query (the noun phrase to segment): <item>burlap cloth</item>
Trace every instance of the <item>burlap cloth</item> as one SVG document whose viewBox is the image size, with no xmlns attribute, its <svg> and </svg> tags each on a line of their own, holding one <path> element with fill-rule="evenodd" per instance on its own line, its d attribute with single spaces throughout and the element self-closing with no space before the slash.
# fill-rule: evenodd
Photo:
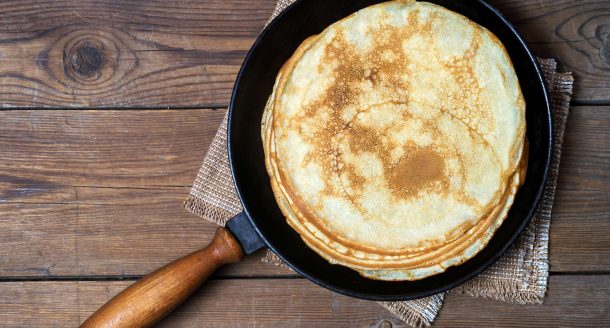
<svg viewBox="0 0 610 328">
<path fill-rule="evenodd" d="M 529 226 L 519 239 L 502 258 L 480 275 L 451 291 L 464 293 L 477 297 L 483 297 L 520 304 L 531 304 L 542 303 L 546 290 L 549 271 L 548 256 L 549 233 L 552 207 L 556 188 L 565 125 L 569 111 L 569 105 L 573 81 L 571 73 L 558 73 L 556 69 L 557 63 L 552 59 L 538 59 L 548 84 L 554 111 L 554 135 L 555 139 L 553 161 L 548 182 L 545 188 L 543 197 Z M 227 143 L 227 118 L 225 117 L 204 158 L 203 164 L 197 176 L 185 205 L 187 210 L 219 225 L 224 225 L 226 221 L 243 210 L 235 190 L 228 162 Z M 415 327 L 428 326 L 432 323 L 441 308 L 445 294 L 439 294 L 430 297 L 409 301 L 379 303 L 405 322 Z M 295 0 L 279 0 L 270 21 Z M 269 250 L 262 260 L 278 265 L 282 265 L 280 259 Z"/>
</svg>

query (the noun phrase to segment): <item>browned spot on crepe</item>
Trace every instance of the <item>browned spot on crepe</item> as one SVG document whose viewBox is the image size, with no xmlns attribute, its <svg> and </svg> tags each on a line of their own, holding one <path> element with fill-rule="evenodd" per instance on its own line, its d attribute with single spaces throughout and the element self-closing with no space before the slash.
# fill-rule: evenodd
<svg viewBox="0 0 610 328">
<path fill-rule="evenodd" d="M 422 148 L 416 148 L 410 151 L 407 151 L 405 155 L 397 164 L 390 168 L 388 177 L 389 186 L 395 193 L 405 198 L 415 196 L 420 190 L 439 189 L 442 187 L 447 188 L 447 179 L 445 173 L 445 161 L 441 154 L 432 149 Z"/>
</svg>

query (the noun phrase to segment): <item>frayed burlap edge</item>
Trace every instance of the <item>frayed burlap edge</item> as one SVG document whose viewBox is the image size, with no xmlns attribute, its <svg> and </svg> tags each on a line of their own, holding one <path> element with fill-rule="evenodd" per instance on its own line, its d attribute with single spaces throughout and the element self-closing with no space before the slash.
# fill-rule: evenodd
<svg viewBox="0 0 610 328">
<path fill-rule="evenodd" d="M 290 268 L 288 266 L 284 264 L 282 260 L 273 252 L 269 250 L 268 249 L 265 255 L 261 260 L 263 262 L 272 264 L 278 267 L 286 268 Z"/>
<path fill-rule="evenodd" d="M 418 328 L 430 326 L 435 319 L 439 311 L 443 304 L 445 293 L 407 302 L 377 302 L 410 326 Z"/>
<path fill-rule="evenodd" d="M 234 214 L 215 206 L 208 206 L 200 201 L 200 199 L 193 195 L 189 195 L 189 197 L 185 200 L 183 205 L 188 211 L 201 217 L 217 225 L 224 226 L 228 220 L 234 216 Z"/>
</svg>

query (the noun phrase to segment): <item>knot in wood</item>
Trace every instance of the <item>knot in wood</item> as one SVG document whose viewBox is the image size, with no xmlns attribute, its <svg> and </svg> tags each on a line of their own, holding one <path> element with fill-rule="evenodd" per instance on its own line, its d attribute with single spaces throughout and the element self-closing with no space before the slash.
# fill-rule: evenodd
<svg viewBox="0 0 610 328">
<path fill-rule="evenodd" d="M 602 44 L 599 51 L 599 55 L 602 60 L 602 61 L 606 66 L 610 66 L 610 35 L 607 35 L 603 40 Z"/>
<path fill-rule="evenodd" d="M 71 49 L 71 53 L 69 54 L 70 66 L 73 71 L 84 77 L 91 77 L 99 73 L 102 67 L 103 61 L 103 57 L 99 48 L 95 45 L 89 42 L 85 42 Z"/>
</svg>

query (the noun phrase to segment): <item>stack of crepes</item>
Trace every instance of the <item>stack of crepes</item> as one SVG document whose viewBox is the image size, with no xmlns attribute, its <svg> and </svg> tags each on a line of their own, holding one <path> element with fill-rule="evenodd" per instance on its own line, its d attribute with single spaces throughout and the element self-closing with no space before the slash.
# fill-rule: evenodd
<svg viewBox="0 0 610 328">
<path fill-rule="evenodd" d="M 321 33 L 304 41 L 280 71 L 265 110 L 262 126 L 266 165 L 277 201 L 288 222 L 311 249 L 330 262 L 346 266 L 371 279 L 388 280 L 415 280 L 439 273 L 476 255 L 487 243 L 506 217 L 515 195 L 524 178 L 526 163 L 525 104 L 512 63 L 503 45 L 492 33 L 461 15 L 434 4 L 410 1 L 391 1 L 365 8 L 331 25 Z"/>
</svg>

